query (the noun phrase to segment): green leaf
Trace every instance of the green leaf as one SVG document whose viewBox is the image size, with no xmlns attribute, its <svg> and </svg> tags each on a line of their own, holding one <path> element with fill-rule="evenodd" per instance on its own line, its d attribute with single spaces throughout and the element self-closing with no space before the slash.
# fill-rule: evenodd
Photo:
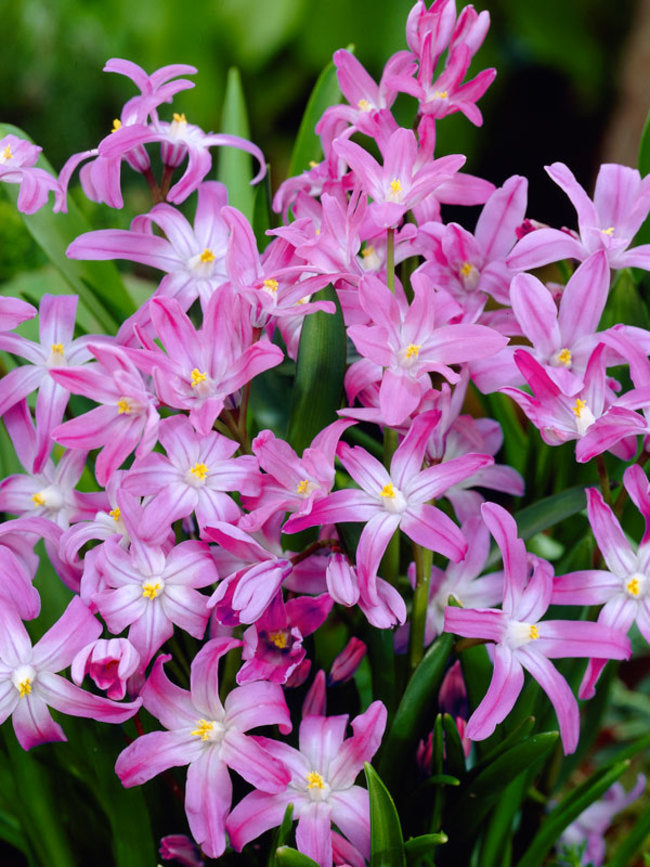
<svg viewBox="0 0 650 867">
<path fill-rule="evenodd" d="M 511 836 L 515 818 L 528 791 L 531 774 L 523 774 L 506 787 L 494 808 L 492 816 L 487 820 L 487 827 L 482 837 L 478 867 L 503 867 L 504 861 L 504 854 L 511 841 Z"/>
<path fill-rule="evenodd" d="M 68 213 L 54 214 L 48 204 L 32 215 L 22 214 L 26 227 L 47 256 L 66 281 L 72 291 L 79 295 L 87 309 L 101 324 L 106 333 L 112 334 L 126 317 L 132 314 L 135 308 L 114 263 L 109 261 L 87 261 L 68 259 L 64 253 L 71 242 L 77 237 L 90 229 L 75 204 L 68 198 Z M 0 137 L 10 133 L 25 139 L 29 138 L 23 131 L 9 124 L 0 124 Z M 3 185 L 3 193 L 16 203 L 18 194 L 18 185 Z M 55 174 L 42 154 L 37 165 Z"/>
<path fill-rule="evenodd" d="M 235 147 L 225 146 L 220 148 L 218 178 L 228 188 L 228 203 L 243 212 L 251 224 L 253 220 L 255 193 L 249 182 L 253 176 L 251 155 L 245 151 Z M 222 114 L 221 129 L 223 133 L 249 139 L 250 133 L 247 110 L 239 70 L 235 67 L 231 67 L 228 72 Z"/>
<path fill-rule="evenodd" d="M 634 858 L 646 841 L 650 833 L 650 810 L 645 809 L 637 816 L 633 826 L 626 833 L 624 838 L 615 851 L 607 860 L 607 867 L 626 867 L 634 863 Z"/>
<path fill-rule="evenodd" d="M 298 353 L 297 365 L 288 430 L 288 440 L 299 456 L 320 431 L 337 418 L 336 411 L 340 406 L 346 358 L 346 339 L 342 313 L 335 290 L 330 285 L 313 297 L 318 299 L 331 301 L 336 304 L 336 312 L 332 314 L 318 311 L 307 316 L 303 322 Z"/>
<path fill-rule="evenodd" d="M 404 843 L 404 849 L 409 867 L 428 863 L 432 864 L 433 851 L 436 847 L 447 842 L 449 837 L 443 832 L 427 834 L 412 838 Z"/>
<path fill-rule="evenodd" d="M 368 788 L 370 802 L 371 856 L 370 863 L 371 867 L 405 867 L 406 861 L 402 832 L 399 817 L 392 798 L 388 790 L 377 773 L 367 761 L 364 766 Z"/>
<path fill-rule="evenodd" d="M 306 855 L 291 847 L 285 845 L 279 847 L 275 853 L 275 862 L 278 867 L 318 867 L 317 863 Z"/>
<path fill-rule="evenodd" d="M 646 304 L 633 278 L 632 272 L 628 267 L 619 271 L 608 296 L 607 305 L 602 317 L 598 330 L 604 330 L 620 323 L 631 324 L 647 329 L 650 325 L 650 319 Z"/>
<path fill-rule="evenodd" d="M 289 178 L 298 175 L 307 170 L 311 161 L 321 161 L 323 155 L 319 139 L 315 133 L 315 127 L 326 108 L 340 102 L 341 95 L 334 65 L 331 61 L 321 73 L 311 94 L 299 128 L 291 158 L 289 170 Z"/>
<path fill-rule="evenodd" d="M 445 763 L 448 773 L 457 778 L 462 778 L 466 772 L 466 761 L 465 754 L 461 739 L 455 722 L 453 718 L 450 714 L 444 713 L 442 719 L 443 726 L 445 737 L 445 749 L 446 759 Z"/>
<path fill-rule="evenodd" d="M 455 818 L 453 826 L 446 829 L 454 845 L 459 838 L 465 842 L 472 839 L 480 830 L 484 819 L 489 810 L 502 796 L 504 789 L 521 774 L 529 772 L 532 766 L 537 766 L 545 759 L 555 746 L 559 736 L 558 732 L 548 732 L 535 735 L 502 752 L 476 775 L 470 784 L 464 788 L 454 806 L 453 814 Z"/>
<path fill-rule="evenodd" d="M 293 811 L 294 807 L 293 803 L 289 803 L 286 808 L 282 821 L 275 834 L 268 861 L 268 867 L 278 867 L 279 863 L 277 859 L 277 853 L 279 849 L 285 845 L 291 830 L 293 819 Z"/>
<path fill-rule="evenodd" d="M 629 761 L 622 761 L 599 771 L 578 787 L 559 804 L 548 816 L 521 859 L 518 863 L 518 867 L 537 867 L 544 862 L 545 857 L 566 827 L 573 821 L 589 806 L 601 797 L 620 777 L 629 765 Z"/>
<path fill-rule="evenodd" d="M 417 739 L 422 736 L 427 726 L 431 727 L 429 715 L 437 694 L 453 646 L 454 636 L 445 633 L 438 637 L 429 648 L 410 679 L 382 746 L 381 759 L 378 765 L 381 775 L 392 788 L 396 788 L 402 777 L 402 783 L 408 778 L 409 761 L 413 766 Z"/>
</svg>

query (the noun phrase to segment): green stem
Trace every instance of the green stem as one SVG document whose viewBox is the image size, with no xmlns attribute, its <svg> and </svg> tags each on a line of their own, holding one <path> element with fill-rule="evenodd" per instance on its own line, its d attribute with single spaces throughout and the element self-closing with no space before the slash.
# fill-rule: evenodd
<svg viewBox="0 0 650 867">
<path fill-rule="evenodd" d="M 387 547 L 381 563 L 382 576 L 392 584 L 395 585 L 399 574 L 400 554 L 400 540 L 399 531 L 395 531 Z M 390 468 L 394 452 L 396 451 L 398 440 L 397 431 L 390 428 L 384 428 L 384 465 L 390 474 Z"/>
<path fill-rule="evenodd" d="M 614 512 L 619 519 L 621 518 L 627 500 L 628 494 L 626 489 L 623 485 L 614 503 Z M 636 460 L 635 463 L 642 467 L 643 467 L 650 458 L 650 453 L 644 449 Z"/>
<path fill-rule="evenodd" d="M 240 450 L 244 453 L 249 455 L 253 454 L 247 431 L 241 431 L 230 410 L 223 410 L 221 414 L 220 419 L 226 427 L 233 438 L 240 443 Z"/>
<path fill-rule="evenodd" d="M 431 571 L 433 562 L 433 552 L 415 543 L 413 547 L 416 570 L 416 584 L 414 592 L 409 641 L 409 660 L 411 671 L 414 671 L 422 659 L 424 652 L 425 626 L 429 600 L 429 591 Z"/>
<path fill-rule="evenodd" d="M 395 259 L 394 242 L 395 230 L 391 228 L 387 230 L 386 266 L 386 275 L 387 285 L 391 292 L 395 292 Z"/>
<path fill-rule="evenodd" d="M 603 455 L 601 454 L 596 456 L 596 464 L 602 493 L 605 501 L 611 508 L 612 504 L 612 500 L 609 476 Z"/>
</svg>

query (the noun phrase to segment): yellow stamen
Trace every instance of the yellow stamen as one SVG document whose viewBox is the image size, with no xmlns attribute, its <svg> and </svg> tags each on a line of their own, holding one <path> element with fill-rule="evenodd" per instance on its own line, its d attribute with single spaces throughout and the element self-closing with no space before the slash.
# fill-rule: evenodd
<svg viewBox="0 0 650 867">
<path fill-rule="evenodd" d="M 152 600 L 158 595 L 162 588 L 159 582 L 153 582 L 149 581 L 142 585 L 143 589 L 142 596 L 148 598 Z"/>
<path fill-rule="evenodd" d="M 9 145 L 7 145 L 2 152 L 2 163 L 6 162 L 12 158 L 13 154 Z"/>
<path fill-rule="evenodd" d="M 318 167 L 319 163 L 313 160 L 310 160 L 309 162 L 309 166 L 310 168 L 314 168 Z"/>
<path fill-rule="evenodd" d="M 173 118 L 174 122 L 181 124 L 182 123 L 183 124 L 187 123 L 186 117 L 184 113 L 173 113 Z"/>
<path fill-rule="evenodd" d="M 474 265 L 468 262 L 464 262 L 460 269 L 460 273 L 463 277 L 467 278 L 474 270 Z"/>
<path fill-rule="evenodd" d="M 63 355 L 64 351 L 64 345 L 61 343 L 53 343 L 55 344 L 51 344 L 51 352 L 58 355 Z"/>
<path fill-rule="evenodd" d="M 402 192 L 402 187 L 400 179 L 393 179 L 390 183 L 391 194 L 397 196 Z"/>
<path fill-rule="evenodd" d="M 317 772 L 313 771 L 306 774 L 306 779 L 308 784 L 307 788 L 310 789 L 316 788 L 320 789 L 324 789 L 325 785 L 322 776 Z"/>
<path fill-rule="evenodd" d="M 117 403 L 118 410 L 118 414 L 129 414 L 132 408 L 129 402 L 126 398 L 121 398 Z"/>
<path fill-rule="evenodd" d="M 288 644 L 288 640 L 287 635 L 285 631 L 275 631 L 268 634 L 269 641 L 279 649 L 285 649 Z"/>
<path fill-rule="evenodd" d="M 640 583 L 638 578 L 632 578 L 626 582 L 626 589 L 629 594 L 633 596 L 638 596 L 640 593 Z"/>
<path fill-rule="evenodd" d="M 560 364 L 568 367 L 572 361 L 572 356 L 570 350 L 567 348 L 563 348 L 558 354 L 557 358 Z"/>
<path fill-rule="evenodd" d="M 361 255 L 365 258 L 366 258 L 374 254 L 374 248 L 372 245 L 368 245 L 361 251 Z"/>
<path fill-rule="evenodd" d="M 363 98 L 358 101 L 358 107 L 361 111 L 366 112 L 370 111 L 372 107 L 369 101 Z"/>
<path fill-rule="evenodd" d="M 117 507 L 109 511 L 109 516 L 112 517 L 115 522 L 119 522 L 121 514 L 119 507 Z"/>
<path fill-rule="evenodd" d="M 19 693 L 19 697 L 22 698 L 29 695 L 32 690 L 30 678 L 27 678 L 18 684 Z"/>
<path fill-rule="evenodd" d="M 418 356 L 421 345 L 409 344 L 406 348 L 405 357 L 408 359 L 414 356 L 416 357 Z"/>
<path fill-rule="evenodd" d="M 112 134 L 120 129 L 121 129 L 122 125 L 121 120 L 120 120 L 116 118 L 113 121 L 111 132 Z"/>
<path fill-rule="evenodd" d="M 195 367 L 191 372 L 191 387 L 193 388 L 199 385 L 199 384 L 207 379 L 207 374 L 201 372 Z"/>
<path fill-rule="evenodd" d="M 190 472 L 203 482 L 208 474 L 208 466 L 204 463 L 196 463 L 190 470 Z"/>
<path fill-rule="evenodd" d="M 190 733 L 193 736 L 200 737 L 202 741 L 206 741 L 210 738 L 210 734 L 214 727 L 214 722 L 203 719 L 197 720 L 197 728 Z"/>
<path fill-rule="evenodd" d="M 45 506 L 46 502 L 44 496 L 40 493 L 36 493 L 31 498 L 35 505 L 40 506 Z"/>
<path fill-rule="evenodd" d="M 383 486 L 380 492 L 380 497 L 385 497 L 391 499 L 395 498 L 396 494 L 393 486 L 390 482 Z"/>
<path fill-rule="evenodd" d="M 531 640 L 535 640 L 540 638 L 540 636 L 539 631 L 537 626 L 533 624 L 534 625 L 530 625 L 529 633 L 529 637 Z"/>
<path fill-rule="evenodd" d="M 208 263 L 214 261 L 216 257 L 210 249 L 205 248 L 200 257 L 200 261 L 203 263 Z"/>
<path fill-rule="evenodd" d="M 613 236 L 615 230 L 613 226 L 611 226 L 606 229 L 602 229 L 601 232 L 606 235 L 611 236 L 609 237 Z"/>
<path fill-rule="evenodd" d="M 582 411 L 587 405 L 586 401 L 579 398 L 577 398 L 575 406 L 571 409 L 578 419 L 579 417 L 580 419 Z"/>
<path fill-rule="evenodd" d="M 296 489 L 298 493 L 302 495 L 308 493 L 309 483 L 308 479 L 302 479 L 298 484 Z"/>
<path fill-rule="evenodd" d="M 448 98 L 448 91 L 444 90 L 440 91 L 434 91 L 433 95 L 435 98 L 439 98 L 444 99 Z"/>
<path fill-rule="evenodd" d="M 272 278 L 264 280 L 262 286 L 268 291 L 273 294 L 277 292 L 279 286 L 278 281 Z"/>
</svg>

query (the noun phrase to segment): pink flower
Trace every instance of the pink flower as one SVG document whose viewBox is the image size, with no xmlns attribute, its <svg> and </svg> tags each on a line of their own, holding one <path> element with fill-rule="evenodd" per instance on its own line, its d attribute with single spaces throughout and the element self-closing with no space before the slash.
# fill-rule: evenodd
<svg viewBox="0 0 650 867">
<path fill-rule="evenodd" d="M 48 709 L 48 705 L 61 713 L 103 721 L 120 723 L 130 718 L 141 705 L 141 700 L 120 704 L 84 691 L 56 673 L 68 667 L 81 648 L 98 637 L 102 627 L 78 597 L 74 597 L 58 620 L 33 647 L 25 628 L 16 615 L 4 606 L 0 607 L 0 722 L 4 722 L 11 714 L 16 737 L 25 750 L 46 742 L 67 740 L 61 726 L 53 720 Z"/>
<path fill-rule="evenodd" d="M 185 806 L 190 829 L 194 838 L 209 857 L 218 858 L 225 849 L 225 821 L 231 806 L 232 786 L 227 767 L 234 769 L 252 785 L 269 793 L 282 791 L 291 777 L 282 760 L 276 759 L 253 738 L 244 734 L 249 728 L 278 724 L 290 728 L 289 716 L 281 688 L 274 684 L 260 682 L 231 689 L 222 706 L 218 690 L 218 660 L 239 642 L 235 639 L 217 638 L 204 645 L 192 662 L 190 691 L 184 690 L 169 681 L 163 671 L 163 664 L 170 659 L 169 655 L 158 657 L 141 694 L 145 708 L 165 726 L 168 731 L 155 731 L 140 737 L 126 748 L 117 759 L 115 770 L 125 787 L 142 784 L 168 768 L 188 765 Z"/>
<path fill-rule="evenodd" d="M 366 790 L 356 785 L 355 781 L 365 762 L 371 760 L 381 741 L 386 722 L 386 708 L 377 700 L 367 710 L 352 721 L 354 736 L 344 741 L 348 715 L 328 717 L 310 715 L 302 719 L 299 734 L 299 750 L 266 738 L 257 738 L 270 753 L 289 768 L 291 776 L 285 789 L 274 793 L 256 791 L 246 796 L 231 813 L 226 824 L 232 844 L 239 851 L 247 842 L 281 823 L 287 804 L 294 803 L 294 817 L 298 819 L 296 838 L 298 848 L 323 867 L 332 866 L 332 840 L 331 823 L 335 824 L 344 836 L 368 859 L 370 852 L 370 832 L 368 795 Z"/>
<path fill-rule="evenodd" d="M 47 201 L 50 192 L 54 191 L 56 196 L 60 196 L 60 185 L 56 178 L 43 169 L 35 166 L 42 149 L 31 143 L 12 134 L 0 138 L 0 181 L 20 184 L 20 189 L 17 201 L 18 210 L 24 213 L 31 214 L 40 209 Z"/>
<path fill-rule="evenodd" d="M 549 562 L 527 554 L 522 540 L 518 538 L 515 521 L 502 507 L 486 502 L 482 508 L 483 518 L 501 550 L 504 563 L 504 595 L 502 609 L 470 609 L 447 607 L 445 614 L 445 630 L 468 638 L 485 638 L 495 643 L 493 656 L 494 672 L 487 693 L 468 721 L 465 735 L 472 740 L 481 740 L 491 735 L 512 709 L 523 686 L 525 669 L 534 677 L 548 696 L 556 712 L 565 754 L 574 753 L 579 737 L 579 714 L 577 702 L 567 682 L 550 663 L 551 658 L 590 657 L 598 653 L 614 659 L 627 659 L 631 652 L 629 640 L 620 630 L 587 621 L 541 620 L 551 600 L 553 573 Z M 534 569 L 529 578 L 529 562 Z"/>
<path fill-rule="evenodd" d="M 127 638 L 114 638 L 112 639 L 98 639 L 88 644 L 77 653 L 71 664 L 71 676 L 74 682 L 80 685 L 85 675 L 89 675 L 99 689 L 106 690 L 107 698 L 121 700 L 125 695 L 128 678 L 137 671 L 140 661 L 140 654 Z"/>
</svg>

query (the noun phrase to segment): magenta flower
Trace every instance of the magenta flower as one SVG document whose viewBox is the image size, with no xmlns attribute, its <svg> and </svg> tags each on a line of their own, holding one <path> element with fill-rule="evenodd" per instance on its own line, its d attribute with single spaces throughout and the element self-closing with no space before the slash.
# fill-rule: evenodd
<svg viewBox="0 0 650 867">
<path fill-rule="evenodd" d="M 85 675 L 89 675 L 99 689 L 106 690 L 107 698 L 121 700 L 125 696 L 128 678 L 136 672 L 140 663 L 140 654 L 127 638 L 113 638 L 111 639 L 98 639 L 85 646 L 77 653 L 72 662 L 70 674 L 75 684 L 80 685 Z"/>
<path fill-rule="evenodd" d="M 39 472 L 46 460 L 52 447 L 51 432 L 62 420 L 69 398 L 69 390 L 49 375 L 52 368 L 67 367 L 74 369 L 93 357 L 87 345 L 93 338 L 87 335 L 73 340 L 78 296 L 56 296 L 45 294 L 41 301 L 39 315 L 39 344 L 15 334 L 0 334 L 0 348 L 27 359 L 29 363 L 13 369 L 0 380 L 0 415 L 38 388 L 35 414 L 37 426 L 38 447 L 33 457 L 34 471 Z"/>
<path fill-rule="evenodd" d="M 556 577 L 553 588 L 552 603 L 563 605 L 603 605 L 598 617 L 598 623 L 626 634 L 635 622 L 646 641 L 650 643 L 650 542 L 645 536 L 636 552 L 629 543 L 619 522 L 597 489 L 589 488 L 587 492 L 587 508 L 590 525 L 608 569 L 583 570 Z M 646 475 L 639 466 L 631 466 L 624 473 L 625 487 L 643 514 L 647 516 L 650 500 Z M 602 654 L 594 653 L 595 658 L 591 659 L 580 687 L 579 696 L 588 699 L 594 695 L 596 683 L 607 661 Z"/>
<path fill-rule="evenodd" d="M 60 196 L 60 185 L 56 178 L 43 169 L 35 166 L 42 149 L 31 143 L 12 134 L 0 138 L 0 181 L 21 184 L 17 201 L 18 210 L 24 213 L 33 214 L 47 202 L 50 191 L 54 191 L 56 196 Z"/>
<path fill-rule="evenodd" d="M 367 522 L 362 532 L 357 550 L 357 569 L 363 593 L 371 603 L 377 603 L 376 576 L 380 561 L 396 529 L 400 527 L 415 543 L 439 552 L 455 561 L 462 560 L 468 546 L 459 528 L 442 512 L 427 502 L 442 495 L 447 488 L 479 469 L 492 463 L 494 459 L 485 455 L 467 455 L 443 464 L 421 469 L 428 438 L 440 415 L 434 411 L 422 414 L 415 419 L 408 433 L 394 454 L 389 473 L 381 463 L 362 448 L 340 443 L 337 452 L 342 464 L 362 490 L 340 490 L 315 503 L 309 515 L 289 518 L 283 532 L 297 532 L 307 527 L 342 521 Z"/>
<path fill-rule="evenodd" d="M 408 308 L 375 276 L 369 275 L 361 279 L 359 286 L 359 301 L 373 324 L 349 326 L 348 333 L 360 354 L 385 368 L 379 392 L 379 403 L 384 423 L 390 426 L 400 425 L 418 406 L 422 397 L 422 385 L 430 386 L 429 372 L 435 371 L 455 383 L 460 377 L 448 365 L 493 355 L 506 345 L 508 339 L 492 329 L 479 325 L 439 325 L 441 300 L 423 276 L 413 278 L 414 300 Z"/>
<path fill-rule="evenodd" d="M 111 632 L 117 636 L 130 625 L 128 638 L 141 656 L 142 667 L 146 666 L 163 643 L 172 636 L 174 624 L 196 638 L 202 638 L 209 618 L 207 606 L 208 598 L 197 590 L 217 581 L 217 573 L 206 543 L 192 540 L 181 542 L 167 554 L 162 548 L 141 543 L 133 546 L 128 552 L 121 547 L 118 539 L 113 535 L 103 545 L 95 565 L 102 579 L 101 589 L 92 594 L 92 602 L 100 612 Z"/>
<path fill-rule="evenodd" d="M 445 630 L 466 637 L 487 639 L 495 643 L 493 656 L 494 673 L 486 695 L 467 722 L 466 735 L 472 740 L 482 740 L 493 733 L 497 724 L 503 721 L 513 707 L 523 686 L 525 669 L 534 677 L 548 696 L 556 712 L 565 754 L 573 753 L 578 743 L 580 722 L 577 702 L 567 682 L 550 663 L 550 658 L 591 657 L 598 653 L 613 659 L 628 659 L 631 651 L 629 640 L 621 631 L 602 624 L 585 621 L 541 620 L 551 601 L 553 578 L 552 568 L 548 562 L 527 554 L 522 540 L 518 538 L 515 521 L 502 507 L 486 502 L 482 508 L 483 518 L 501 550 L 504 563 L 504 595 L 502 609 L 470 609 L 447 607 L 445 614 Z"/>
<path fill-rule="evenodd" d="M 10 609 L 0 605 L 0 722 L 4 722 L 10 714 L 18 741 L 25 750 L 46 742 L 67 740 L 61 726 L 52 719 L 48 706 L 62 713 L 104 721 L 120 723 L 130 718 L 141 705 L 141 700 L 120 704 L 84 691 L 56 673 L 68 667 L 81 648 L 98 637 L 103 628 L 79 598 L 75 596 L 58 620 L 33 647 L 24 625 Z"/>
<path fill-rule="evenodd" d="M 285 789 L 275 793 L 256 791 L 246 796 L 231 813 L 226 824 L 232 845 L 239 851 L 247 842 L 281 823 L 287 804 L 294 803 L 294 817 L 298 819 L 296 838 L 298 849 L 324 867 L 332 866 L 332 822 L 366 859 L 370 854 L 370 830 L 368 792 L 354 783 L 366 760 L 370 761 L 380 744 L 386 722 L 386 708 L 377 700 L 367 710 L 352 721 L 354 737 L 344 740 L 349 716 L 324 717 L 311 715 L 303 718 L 299 733 L 299 750 L 266 738 L 257 738 L 268 752 L 288 767 L 292 776 Z"/>
<path fill-rule="evenodd" d="M 240 509 L 226 491 L 236 491 L 248 495 L 259 494 L 261 483 L 255 456 L 232 457 L 239 444 L 213 431 L 204 436 L 198 435 L 187 418 L 180 415 L 161 421 L 158 439 L 168 454 L 153 453 L 135 461 L 123 483 L 124 490 L 132 494 L 153 497 L 146 505 L 137 532 L 142 539 L 154 539 L 165 535 L 173 522 L 194 512 L 200 529 L 219 521 L 236 521 L 240 514 Z"/>
<path fill-rule="evenodd" d="M 577 212 L 579 235 L 551 228 L 542 228 L 525 235 L 516 246 L 507 261 L 510 267 L 521 271 L 566 258 L 583 260 L 599 250 L 604 250 L 610 268 L 619 269 L 626 267 L 650 268 L 650 244 L 627 250 L 650 210 L 650 176 L 642 179 L 636 169 L 614 164 L 602 164 L 597 178 L 593 202 L 587 195 L 565 164 L 557 162 L 546 168 L 547 173 L 569 197 Z"/>
<path fill-rule="evenodd" d="M 244 734 L 249 728 L 278 724 L 290 730 L 291 725 L 281 686 L 260 682 L 231 689 L 222 706 L 218 689 L 218 662 L 221 656 L 241 643 L 234 639 L 218 637 L 204 645 L 192 662 L 190 692 L 170 683 L 163 670 L 163 664 L 170 659 L 169 655 L 158 657 L 141 694 L 145 708 L 169 730 L 157 731 L 141 736 L 124 750 L 117 759 L 115 770 L 125 787 L 142 784 L 168 768 L 188 765 L 185 807 L 192 836 L 209 857 L 218 858 L 225 849 L 225 821 L 231 806 L 232 785 L 228 771 L 229 766 L 258 789 L 271 793 L 284 790 L 290 776 L 282 761 L 275 758 L 253 738 Z"/>
<path fill-rule="evenodd" d="M 334 151 L 346 161 L 365 190 L 374 199 L 367 211 L 378 228 L 396 227 L 401 221 L 405 213 L 420 202 L 442 184 L 450 180 L 466 161 L 463 155 L 448 155 L 435 160 L 430 160 L 420 167 L 417 142 L 413 131 L 400 128 L 389 137 L 383 152 L 383 167 L 365 150 L 356 144 L 339 138 L 333 144 Z"/>
</svg>

